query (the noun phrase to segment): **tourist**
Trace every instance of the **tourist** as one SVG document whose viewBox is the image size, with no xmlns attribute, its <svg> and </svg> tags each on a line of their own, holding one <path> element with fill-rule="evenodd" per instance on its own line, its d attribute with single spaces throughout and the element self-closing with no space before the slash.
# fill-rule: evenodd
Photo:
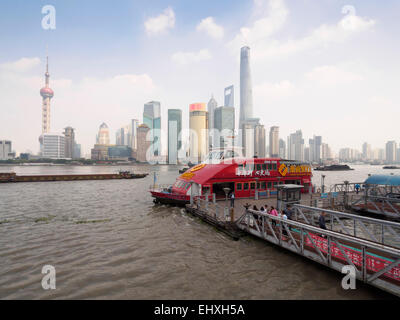
<svg viewBox="0 0 400 320">
<path fill-rule="evenodd" d="M 360 189 L 360 185 L 358 184 L 355 185 L 356 193 L 357 194 L 358 194 Z"/>
<path fill-rule="evenodd" d="M 253 208 L 254 211 L 259 211 L 256 205 L 254 205 Z"/>
<path fill-rule="evenodd" d="M 266 213 L 266 211 L 264 207 L 263 206 L 260 208 L 260 212 L 265 213 Z"/>
<path fill-rule="evenodd" d="M 232 192 L 230 197 L 231 203 L 231 207 L 234 208 L 234 204 L 235 196 L 233 192 Z"/>
<path fill-rule="evenodd" d="M 325 216 L 325 212 L 321 212 L 319 219 L 319 227 L 322 229 L 327 230 L 326 225 Z"/>
<path fill-rule="evenodd" d="M 276 216 L 277 218 L 278 214 L 278 213 L 276 209 L 272 206 L 271 207 L 269 214 L 273 216 Z M 272 225 L 275 226 L 276 226 L 276 222 L 273 218 L 272 220 Z"/>
</svg>

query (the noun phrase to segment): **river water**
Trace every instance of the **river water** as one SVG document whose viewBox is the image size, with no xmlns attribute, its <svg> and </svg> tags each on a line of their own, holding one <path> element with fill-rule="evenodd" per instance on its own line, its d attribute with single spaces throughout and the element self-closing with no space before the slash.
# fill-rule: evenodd
<svg viewBox="0 0 400 320">
<path fill-rule="evenodd" d="M 121 169 L 151 173 L 146 179 L 0 184 L 0 299 L 7 299 L 348 299 L 379 299 L 392 297 L 376 289 L 357 283 L 357 290 L 347 292 L 341 288 L 341 275 L 306 259 L 250 236 L 234 241 L 197 219 L 185 213 L 182 208 L 154 205 L 147 189 L 153 182 L 152 172 L 158 172 L 158 183 L 173 183 L 178 173 L 178 167 L 138 165 Z M 103 173 L 115 172 L 120 168 L 113 166 L 1 166 L 0 172 L 14 171 L 18 174 L 46 174 Z M 346 172 L 326 172 L 325 185 L 346 181 L 364 181 L 370 173 L 391 173 L 379 166 L 352 166 L 357 170 Z M 43 275 L 41 271 L 44 265 L 53 265 L 56 270 L 56 290 L 43 290 L 41 283 Z M 315 184 L 320 185 L 320 173 L 315 172 L 313 180 Z"/>
</svg>

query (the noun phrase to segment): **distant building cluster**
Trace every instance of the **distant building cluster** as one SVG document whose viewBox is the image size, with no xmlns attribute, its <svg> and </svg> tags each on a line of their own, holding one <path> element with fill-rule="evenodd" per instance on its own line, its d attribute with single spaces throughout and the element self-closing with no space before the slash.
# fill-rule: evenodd
<svg viewBox="0 0 400 320">
<path fill-rule="evenodd" d="M 106 161 L 111 160 L 177 164 L 183 159 L 193 163 L 204 161 L 209 152 L 222 149 L 242 150 L 240 156 L 262 158 L 266 157 L 286 159 L 319 164 L 330 161 L 351 162 L 358 161 L 393 164 L 400 163 L 400 145 L 395 141 L 388 141 L 383 149 L 373 149 L 366 141 L 362 146 L 361 151 L 349 148 L 342 148 L 336 156 L 328 144 L 323 142 L 322 136 L 313 135 L 306 146 L 302 131 L 298 130 L 288 136 L 286 140 L 281 138 L 279 126 L 270 126 L 269 137 L 266 137 L 266 130 L 259 118 L 254 117 L 250 60 L 250 47 L 241 47 L 240 58 L 240 113 L 238 130 L 236 130 L 234 86 L 230 85 L 224 89 L 224 98 L 223 105 L 219 105 L 213 95 L 207 104 L 203 102 L 189 103 L 189 129 L 185 130 L 182 124 L 182 109 L 168 109 L 167 131 L 164 135 L 161 126 L 161 102 L 151 101 L 144 104 L 141 123 L 138 119 L 131 119 L 129 123 L 119 128 L 115 133 L 115 144 L 111 144 L 109 128 L 105 122 L 100 125 L 96 138 L 96 142 L 91 150 L 91 160 Z M 42 133 L 39 138 L 40 151 L 37 156 L 27 153 L 20 154 L 21 159 L 81 159 L 81 145 L 76 142 L 74 128 L 67 126 L 62 134 L 51 131 L 51 101 L 55 93 L 50 87 L 49 63 L 47 56 L 45 78 L 45 86 L 39 91 L 42 98 Z M 0 140 L 0 160 L 7 160 L 15 158 L 11 142 L 7 140 Z M 162 153 L 162 137 L 167 139 L 167 154 Z"/>
</svg>

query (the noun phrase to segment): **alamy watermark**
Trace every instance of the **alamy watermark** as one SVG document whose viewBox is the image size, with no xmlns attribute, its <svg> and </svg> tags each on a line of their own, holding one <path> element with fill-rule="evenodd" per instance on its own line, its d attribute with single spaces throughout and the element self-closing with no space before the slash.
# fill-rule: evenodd
<svg viewBox="0 0 400 320">
<path fill-rule="evenodd" d="M 343 266 L 341 272 L 342 274 L 346 274 L 346 276 L 344 276 L 341 282 L 341 285 L 344 290 L 350 290 L 348 289 L 355 290 L 356 288 L 356 268 L 352 265 L 345 265 L 347 266 Z"/>
<path fill-rule="evenodd" d="M 56 270 L 54 266 L 50 265 L 44 265 L 42 269 L 42 274 L 46 274 L 45 275 L 42 279 L 42 282 L 41 282 L 43 290 L 55 290 L 56 288 Z"/>
<path fill-rule="evenodd" d="M 56 28 L 56 10 L 54 6 L 50 5 L 46 5 L 42 7 L 42 14 L 44 15 L 41 22 L 42 28 L 45 30 L 55 30 Z"/>
</svg>

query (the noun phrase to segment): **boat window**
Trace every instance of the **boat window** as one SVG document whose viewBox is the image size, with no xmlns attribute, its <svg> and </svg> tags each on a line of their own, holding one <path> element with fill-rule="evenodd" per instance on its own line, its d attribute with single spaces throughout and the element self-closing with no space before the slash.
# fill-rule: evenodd
<svg viewBox="0 0 400 320">
<path fill-rule="evenodd" d="M 276 189 L 277 183 L 278 182 L 273 182 L 273 189 Z"/>
<path fill-rule="evenodd" d="M 269 171 L 271 171 L 272 167 L 271 163 L 268 163 L 267 166 Z"/>
<path fill-rule="evenodd" d="M 261 170 L 261 164 L 257 164 L 256 166 L 256 170 L 259 171 Z"/>
<path fill-rule="evenodd" d="M 274 163 L 272 165 L 272 170 L 276 170 L 275 171 L 277 170 L 277 165 L 278 164 Z"/>
<path fill-rule="evenodd" d="M 264 190 L 266 189 L 266 182 L 264 181 L 262 182 L 261 183 L 261 189 Z"/>
<path fill-rule="evenodd" d="M 248 171 L 253 171 L 254 169 L 254 164 L 250 163 L 246 163 L 245 165 L 245 169 Z"/>
<path fill-rule="evenodd" d="M 239 164 L 238 167 L 239 170 L 242 171 L 243 171 L 244 165 L 243 164 Z"/>
<path fill-rule="evenodd" d="M 268 182 L 268 189 L 271 189 L 272 187 L 272 183 L 270 182 Z"/>
<path fill-rule="evenodd" d="M 244 183 L 244 190 L 249 190 L 249 183 Z"/>
<path fill-rule="evenodd" d="M 185 188 L 185 190 L 188 190 L 190 187 L 190 183 L 186 183 Z"/>
<path fill-rule="evenodd" d="M 257 182 L 257 188 L 259 191 L 260 187 L 260 182 Z"/>
<path fill-rule="evenodd" d="M 255 182 L 253 182 L 250 184 L 251 190 L 253 190 L 255 189 Z"/>
<path fill-rule="evenodd" d="M 241 191 L 242 189 L 242 183 L 237 183 L 236 185 L 236 189 L 237 191 Z"/>
<path fill-rule="evenodd" d="M 262 170 L 266 171 L 267 169 L 267 165 L 266 164 L 262 164 Z"/>
</svg>

